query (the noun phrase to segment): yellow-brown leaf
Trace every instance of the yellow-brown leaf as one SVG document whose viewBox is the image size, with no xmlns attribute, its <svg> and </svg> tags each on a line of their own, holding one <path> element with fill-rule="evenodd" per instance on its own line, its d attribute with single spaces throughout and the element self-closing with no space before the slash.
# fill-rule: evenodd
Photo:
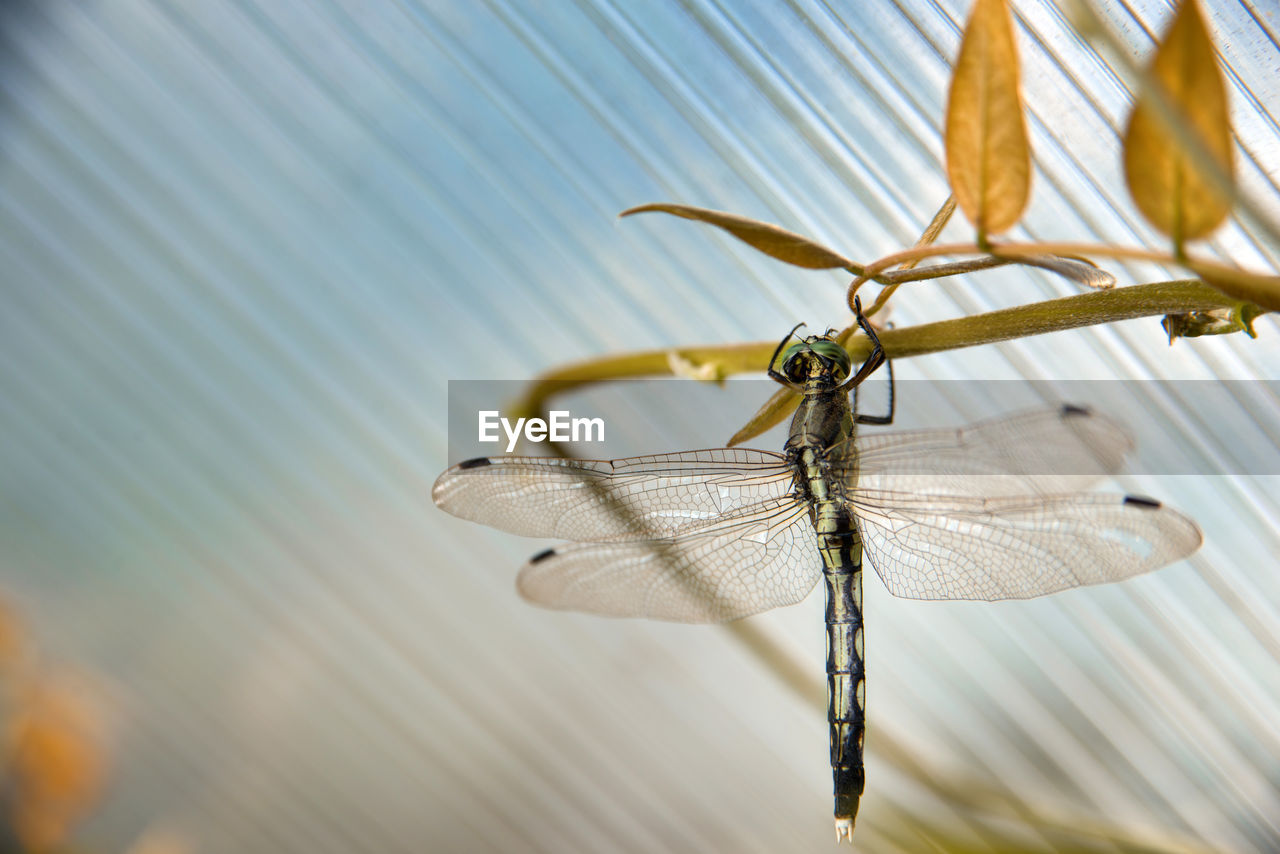
<svg viewBox="0 0 1280 854">
<path fill-rule="evenodd" d="M 728 440 L 727 445 L 733 447 L 762 434 L 780 423 L 795 410 L 799 403 L 800 395 L 792 389 L 780 388 L 770 398 L 750 420 Z"/>
<path fill-rule="evenodd" d="M 1017 224 L 1029 198 L 1031 170 L 1030 152 L 1019 90 L 1019 69 L 1012 20 L 1006 0 L 976 0 L 966 28 L 953 74 L 947 108 L 945 136 L 947 175 L 957 202 L 981 236 L 999 233 Z"/>
<path fill-rule="evenodd" d="M 645 212 L 661 212 L 714 225 L 726 231 L 761 252 L 781 261 L 807 269 L 848 269 L 856 273 L 860 269 L 854 262 L 809 239 L 771 224 L 724 212 L 682 205 L 659 203 L 635 207 L 622 212 L 622 217 Z"/>
<path fill-rule="evenodd" d="M 1260 275 L 1237 269 L 1213 262 L 1197 261 L 1187 261 L 1187 267 L 1197 274 L 1203 281 L 1220 291 L 1244 302 L 1251 303 L 1271 311 L 1280 311 L 1280 277 Z"/>
<path fill-rule="evenodd" d="M 1176 245 L 1209 234 L 1223 222 L 1230 211 L 1230 200 L 1208 180 L 1167 125 L 1150 93 L 1143 93 L 1131 114 L 1124 138 L 1124 163 L 1128 188 L 1139 210 L 1155 227 L 1173 238 Z M 1196 1 L 1183 0 L 1148 69 L 1173 106 L 1181 112 L 1209 155 L 1227 174 L 1231 173 L 1233 153 L 1225 80 L 1215 58 L 1211 38 Z"/>
</svg>

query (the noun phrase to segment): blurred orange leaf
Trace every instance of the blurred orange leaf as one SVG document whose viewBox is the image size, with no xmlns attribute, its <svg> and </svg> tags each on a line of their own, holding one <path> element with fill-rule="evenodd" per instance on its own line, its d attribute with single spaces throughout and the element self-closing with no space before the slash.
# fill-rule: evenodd
<svg viewBox="0 0 1280 854">
<path fill-rule="evenodd" d="M 84 691 L 74 680 L 43 677 L 22 700 L 8 726 L 7 739 L 8 775 L 12 789 L 12 816 L 16 833 L 27 850 L 47 850 L 63 843 L 73 824 L 97 798 L 105 772 L 105 760 L 97 712 Z"/>
<path fill-rule="evenodd" d="M 1124 163 L 1128 187 L 1139 210 L 1155 227 L 1173 238 L 1175 245 L 1209 234 L 1224 221 L 1230 210 L 1230 201 L 1205 178 L 1161 116 L 1149 93 L 1142 94 L 1133 110 L 1124 137 Z M 1196 1 L 1183 0 L 1150 65 L 1150 73 L 1175 107 L 1181 111 L 1211 157 L 1230 175 L 1233 153 L 1225 80 L 1215 58 L 1211 38 Z"/>
<path fill-rule="evenodd" d="M 619 216 L 624 217 L 643 212 L 660 212 L 717 226 L 761 252 L 783 262 L 807 269 L 848 269 L 856 273 L 861 269 L 856 263 L 809 239 L 771 224 L 725 212 L 674 204 L 657 203 L 639 206 L 623 211 Z"/>
<path fill-rule="evenodd" d="M 20 621 L 6 601 L 0 598 L 0 673 L 8 675 L 15 671 L 20 663 L 25 647 L 24 633 Z"/>
<path fill-rule="evenodd" d="M 976 0 L 964 33 L 951 84 L 946 115 L 945 140 L 948 179 L 959 206 L 982 237 L 1004 231 L 1017 223 L 1029 199 L 1031 169 L 1030 151 L 1019 91 L 1019 71 L 1012 19 L 1006 0 Z"/>
</svg>

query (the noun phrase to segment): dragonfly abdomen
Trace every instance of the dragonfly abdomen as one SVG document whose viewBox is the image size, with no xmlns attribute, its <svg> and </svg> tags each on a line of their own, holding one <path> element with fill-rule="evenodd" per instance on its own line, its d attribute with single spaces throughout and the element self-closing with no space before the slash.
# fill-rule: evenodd
<svg viewBox="0 0 1280 854">
<path fill-rule="evenodd" d="M 826 589 L 827 669 L 831 762 L 833 773 L 834 807 L 838 838 L 851 834 L 865 780 L 863 759 L 865 680 L 863 650 L 861 541 L 852 520 L 844 519 L 838 530 L 818 533 L 819 550 L 823 557 L 823 573 Z"/>
<path fill-rule="evenodd" d="M 810 506 L 822 562 L 826 596 L 828 712 L 837 840 L 850 839 L 865 780 L 863 759 L 864 717 L 864 691 L 862 605 L 862 543 L 856 521 L 847 503 L 848 492 L 856 483 L 857 451 L 853 441 L 855 423 L 846 393 L 816 383 L 807 388 L 794 418 L 786 450 L 796 470 L 797 492 Z"/>
</svg>

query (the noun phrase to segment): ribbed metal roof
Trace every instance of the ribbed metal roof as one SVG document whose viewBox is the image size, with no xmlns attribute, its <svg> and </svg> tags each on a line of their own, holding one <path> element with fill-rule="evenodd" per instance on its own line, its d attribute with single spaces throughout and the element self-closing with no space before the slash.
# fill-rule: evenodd
<svg viewBox="0 0 1280 854">
<path fill-rule="evenodd" d="M 656 217 L 615 221 L 617 211 L 652 200 L 697 204 L 770 220 L 867 261 L 912 243 L 946 195 L 939 126 L 965 3 L 477 2 L 123 2 L 6 4 L 0 22 L 0 586 L 46 654 L 88 673 L 112 734 L 109 786 L 77 836 L 84 850 L 124 850 L 141 839 L 181 840 L 198 851 L 794 851 L 830 844 L 825 718 L 730 631 L 546 613 L 518 600 L 514 572 L 537 545 L 450 519 L 431 505 L 429 486 L 445 465 L 447 380 L 524 378 L 565 361 L 638 348 L 779 338 L 792 324 L 843 325 L 844 278 L 783 267 L 702 226 Z M 1079 838 L 1138 840 L 1159 850 L 1274 851 L 1280 843 L 1280 595 L 1277 479 L 1235 474 L 1125 479 L 1196 517 L 1207 542 L 1192 560 L 1133 582 L 1023 603 L 947 604 L 897 601 L 868 576 L 868 790 L 855 840 L 871 852 L 1018 844 L 1045 851 Z M 1023 237 L 1159 244 L 1126 199 L 1116 138 L 1132 96 L 1110 62 L 1081 40 L 1052 2 L 1015 3 L 1037 172 Z M 915 359 L 898 366 L 904 379 L 1280 380 L 1280 329 L 1268 316 L 1258 334 L 1168 343 L 1155 318 Z M 1229 75 L 1244 192 L 1280 220 L 1276 11 L 1243 0 L 1205 4 Z M 901 326 L 1067 294 L 1072 286 L 1054 277 L 1007 270 L 901 290 L 892 319 Z M 1139 384 L 1125 420 L 1162 425 L 1212 470 L 1232 454 L 1209 412 L 1155 383 Z M 822 670 L 821 604 L 816 597 L 752 625 L 813 680 Z M 723 443 L 691 414 L 648 411 L 617 394 L 618 416 L 647 451 Z M 1168 17 L 1163 2 L 1110 7 L 1106 19 L 1136 56 Z M 1252 228 L 1230 224 L 1211 249 L 1247 267 L 1274 270 L 1278 251 Z M 1280 400 L 1261 385 L 1249 411 L 1263 436 L 1280 436 Z M 1175 275 L 1139 265 L 1113 268 L 1124 285 Z M 988 415 L 977 401 L 956 400 L 957 418 Z"/>
</svg>

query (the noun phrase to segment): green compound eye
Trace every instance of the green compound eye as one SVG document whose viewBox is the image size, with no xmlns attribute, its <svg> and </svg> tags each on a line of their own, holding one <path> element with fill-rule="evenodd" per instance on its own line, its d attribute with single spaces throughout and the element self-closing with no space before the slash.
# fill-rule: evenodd
<svg viewBox="0 0 1280 854">
<path fill-rule="evenodd" d="M 801 351 L 809 349 L 809 345 L 802 343 L 797 343 L 787 348 L 782 354 L 777 364 L 778 364 L 783 372 L 787 372 L 787 367 L 795 356 Z"/>
<path fill-rule="evenodd" d="M 785 350 L 779 361 L 781 372 L 793 382 L 803 382 L 808 372 L 806 365 L 808 356 L 814 356 L 830 367 L 833 376 L 838 382 L 847 377 L 851 368 L 851 361 L 846 351 L 834 341 L 826 340 L 812 340 L 793 345 Z"/>
<path fill-rule="evenodd" d="M 781 373 L 790 381 L 794 383 L 803 383 L 807 373 L 807 361 L 805 357 L 810 351 L 810 347 L 804 343 L 798 343 L 791 346 L 784 351 L 779 363 Z"/>
<path fill-rule="evenodd" d="M 845 349 L 834 341 L 826 340 L 819 340 L 808 345 L 813 352 L 829 361 L 834 367 L 833 371 L 836 375 L 837 381 L 847 377 L 851 369 L 851 360 Z"/>
</svg>

